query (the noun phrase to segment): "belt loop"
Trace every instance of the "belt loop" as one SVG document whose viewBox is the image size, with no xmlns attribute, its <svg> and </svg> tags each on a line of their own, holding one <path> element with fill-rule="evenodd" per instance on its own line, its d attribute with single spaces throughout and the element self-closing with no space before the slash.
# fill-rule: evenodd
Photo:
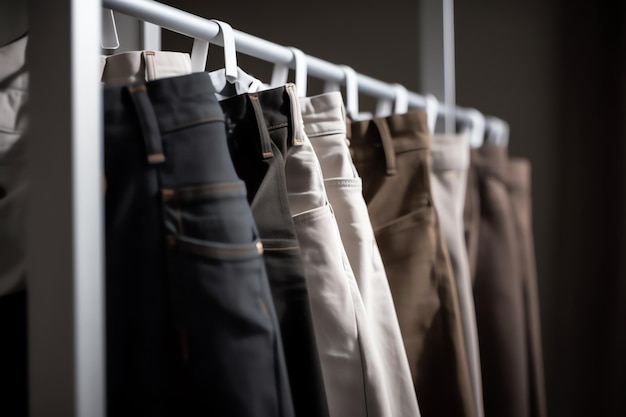
<svg viewBox="0 0 626 417">
<path fill-rule="evenodd" d="M 130 85 L 127 87 L 134 104 L 137 114 L 142 132 L 147 154 L 147 159 L 150 164 L 157 164 L 165 162 L 165 157 L 163 153 L 160 131 L 156 117 L 144 83 Z"/>
<path fill-rule="evenodd" d="M 392 138 L 391 133 L 385 119 L 378 117 L 374 117 L 373 121 L 379 132 L 385 155 L 386 166 L 387 170 L 387 175 L 391 176 L 397 174 L 396 156 Z"/>
<path fill-rule="evenodd" d="M 247 95 L 252 105 L 255 115 L 257 123 L 257 127 L 260 135 L 261 147 L 263 159 L 268 159 L 273 157 L 273 154 L 271 146 L 271 140 L 265 121 L 262 109 L 259 100 L 257 93 L 249 93 Z"/>
<path fill-rule="evenodd" d="M 142 57 L 144 62 L 145 70 L 145 81 L 151 81 L 157 79 L 155 58 L 155 54 L 156 55 L 154 51 L 142 51 Z"/>
<path fill-rule="evenodd" d="M 100 58 L 100 76 L 98 81 L 101 82 L 102 82 L 103 78 L 103 76 L 107 61 L 107 56 L 103 55 L 101 55 Z"/>
<path fill-rule="evenodd" d="M 296 84 L 291 83 L 287 83 L 284 88 L 290 101 L 290 106 L 292 130 L 292 145 L 304 145 L 304 126 L 299 98 L 296 92 Z"/>
</svg>

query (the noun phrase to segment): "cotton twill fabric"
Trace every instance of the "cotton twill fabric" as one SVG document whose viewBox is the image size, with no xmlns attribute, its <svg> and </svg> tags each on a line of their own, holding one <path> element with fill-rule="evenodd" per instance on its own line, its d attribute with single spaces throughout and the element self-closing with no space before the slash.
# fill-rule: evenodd
<svg viewBox="0 0 626 417">
<path fill-rule="evenodd" d="M 470 171 L 464 215 L 467 226 L 468 252 L 475 255 L 470 256 L 470 262 L 474 261 L 474 297 L 481 358 L 485 415 L 524 417 L 529 416 L 529 373 L 526 354 L 526 327 L 519 255 L 519 238 L 516 228 L 513 205 L 508 192 L 508 157 L 506 148 L 485 142 L 480 148 L 471 149 Z"/>
<path fill-rule="evenodd" d="M 430 191 L 430 141 L 425 112 L 417 111 L 350 123 L 350 145 L 354 163 L 363 180 L 363 192 L 390 285 L 422 415 L 427 416 L 473 416 L 475 409 L 461 325 L 456 287 L 447 251 L 442 238 L 437 214 Z"/>
<path fill-rule="evenodd" d="M 381 364 L 380 373 L 376 376 L 386 388 L 387 402 L 392 416 L 403 417 L 412 417 L 420 415 L 406 354 L 389 286 L 362 193 L 361 180 L 352 161 L 346 137 L 346 118 L 341 92 L 331 92 L 320 95 L 300 99 L 305 132 L 313 147 L 320 164 L 327 195 L 337 222 L 341 238 L 362 299 L 369 331 L 372 336 L 371 345 L 367 347 L 370 351 L 375 351 Z"/>
<path fill-rule="evenodd" d="M 441 228 L 449 254 L 455 278 L 463 331 L 467 352 L 468 364 L 476 406 L 476 416 L 484 416 L 482 393 L 482 383 L 478 337 L 472 284 L 469 272 L 469 264 L 464 235 L 463 214 L 470 155 L 469 139 L 467 135 L 448 135 L 438 134 L 433 137 L 431 144 L 432 173 L 431 178 L 432 192 L 434 203 L 441 221 Z"/>
<path fill-rule="evenodd" d="M 28 39 L 26 35 L 0 48 L 0 391 L 2 395 L 2 409 L 7 415 L 24 416 L 28 414 L 28 336 L 26 279 L 27 281 L 25 237 L 26 230 L 25 215 L 27 211 L 26 148 L 25 136 L 28 125 L 27 110 L 29 86 L 29 80 L 26 54 Z"/>
<path fill-rule="evenodd" d="M 190 55 L 186 53 L 167 51 L 130 51 L 108 56 L 103 56 L 101 62 L 101 81 L 108 85 L 117 85 L 140 81 L 151 81 L 159 79 L 189 74 L 192 72 L 191 67 Z"/>
<path fill-rule="evenodd" d="M 529 376 L 530 417 L 547 417 L 547 409 L 544 376 L 543 354 L 542 349 L 540 315 L 538 288 L 532 227 L 531 178 L 531 166 L 529 160 L 522 158 L 509 158 L 508 167 L 508 186 L 509 194 L 513 207 L 514 218 L 519 242 L 518 246 L 523 289 L 524 309 L 526 328 L 526 340 Z"/>
<path fill-rule="evenodd" d="M 103 88 L 105 137 L 106 212 L 107 408 L 110 416 L 163 416 L 209 414 L 223 416 L 292 416 L 293 412 L 280 335 L 255 224 L 247 202 L 245 186 L 237 176 L 229 156 L 223 115 L 207 74 L 198 73 L 127 86 Z"/>
<path fill-rule="evenodd" d="M 249 203 L 265 249 L 264 256 L 274 302 L 280 324 L 292 395 L 297 416 L 328 416 L 329 412 L 311 312 L 310 297 L 298 238 L 290 210 L 285 173 L 286 156 L 292 147 L 302 146 L 302 142 L 294 134 L 292 100 L 294 84 L 284 86 L 255 93 L 246 93 L 221 100 L 220 104 L 225 114 L 230 153 L 239 177 L 246 183 Z"/>
<path fill-rule="evenodd" d="M 334 214 L 326 195 L 321 167 L 310 141 L 305 134 L 299 100 L 294 93 L 291 103 L 294 110 L 294 134 L 300 137 L 301 146 L 290 148 L 286 163 L 287 184 L 290 206 L 302 252 L 318 346 L 330 412 L 330 416 L 392 416 L 386 387 L 380 377 L 382 366 L 374 346 L 368 320 L 353 272 L 346 254 Z"/>
<path fill-rule="evenodd" d="M 29 36 L 24 36 L 19 39 L 0 48 L 0 255 L 0 296 L 24 289 L 26 280 L 25 259 L 25 214 L 27 210 L 26 195 L 26 164 L 25 157 L 26 147 L 24 135 L 28 123 L 27 112 L 29 81 L 26 63 L 26 52 Z"/>
</svg>

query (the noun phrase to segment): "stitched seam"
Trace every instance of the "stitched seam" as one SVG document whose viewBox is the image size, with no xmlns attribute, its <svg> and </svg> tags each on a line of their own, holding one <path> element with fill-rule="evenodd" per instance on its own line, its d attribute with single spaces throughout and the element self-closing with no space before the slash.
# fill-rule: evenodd
<svg viewBox="0 0 626 417">
<path fill-rule="evenodd" d="M 335 129 L 333 130 L 326 130 L 310 132 L 311 133 L 307 132 L 307 135 L 310 137 L 333 134 L 338 134 L 345 133 L 345 130 L 341 129 Z"/>
<path fill-rule="evenodd" d="M 212 116 L 214 117 L 209 117 L 201 119 L 196 120 L 191 122 L 181 124 L 166 128 L 162 129 L 162 133 L 169 133 L 173 131 L 182 129 L 202 124 L 216 122 L 223 122 L 224 118 L 220 116 Z"/>
<path fill-rule="evenodd" d="M 289 125 L 288 121 L 277 125 L 269 126 L 268 125 L 267 130 L 275 130 L 281 128 L 288 127 Z"/>
<path fill-rule="evenodd" d="M 264 245 L 264 250 L 267 251 L 273 251 L 290 250 L 294 250 L 299 249 L 299 246 L 278 247 L 268 247 Z"/>
<path fill-rule="evenodd" d="M 210 196 L 216 193 L 227 191 L 245 191 L 245 186 L 240 183 L 224 183 L 222 184 L 213 184 L 201 186 L 172 189 L 166 188 L 162 189 L 162 200 L 165 201 L 183 200 L 206 196 Z"/>
</svg>

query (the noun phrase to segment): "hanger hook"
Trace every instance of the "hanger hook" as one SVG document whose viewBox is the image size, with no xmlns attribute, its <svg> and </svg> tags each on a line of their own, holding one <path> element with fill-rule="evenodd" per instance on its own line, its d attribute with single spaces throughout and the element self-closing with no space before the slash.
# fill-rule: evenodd
<svg viewBox="0 0 626 417">
<path fill-rule="evenodd" d="M 431 136 L 435 134 L 435 129 L 438 116 L 439 106 L 439 102 L 437 98 L 432 93 L 428 93 L 424 96 L 425 102 L 425 108 L 427 115 L 428 126 L 430 131 Z"/>
<path fill-rule="evenodd" d="M 109 50 L 114 50 L 119 48 L 120 44 L 113 12 L 111 9 L 106 9 L 102 8 L 102 25 L 101 48 Z"/>
<path fill-rule="evenodd" d="M 492 143 L 502 146 L 508 146 L 509 131 L 509 127 L 508 123 L 503 120 L 496 117 L 491 116 L 486 118 L 486 122 L 487 140 Z"/>
<path fill-rule="evenodd" d="M 236 81 L 238 77 L 236 49 L 236 43 L 233 29 L 228 23 L 214 19 L 210 19 L 218 25 L 219 29 L 218 33 L 215 37 L 221 37 L 224 51 L 225 73 L 227 80 L 232 83 Z M 206 67 L 210 42 L 202 39 L 195 38 L 193 43 L 191 57 L 191 67 L 193 72 L 201 72 L 206 70 Z"/>
<path fill-rule="evenodd" d="M 474 148 L 478 148 L 483 145 L 484 140 L 485 128 L 486 124 L 484 115 L 476 109 L 471 108 L 467 109 L 467 113 L 470 123 L 469 128 L 470 142 L 470 146 Z"/>
<path fill-rule="evenodd" d="M 298 95 L 302 97 L 306 96 L 307 88 L 308 67 L 307 66 L 305 54 L 300 49 L 293 47 L 287 47 L 292 54 L 292 61 L 294 61 L 296 90 L 298 91 Z M 273 68 L 270 84 L 271 87 L 276 87 L 284 85 L 288 82 L 289 68 L 289 64 L 282 64 L 276 63 Z"/>
<path fill-rule="evenodd" d="M 339 65 L 339 68 L 343 71 L 345 79 L 346 93 L 346 108 L 348 115 L 352 118 L 357 118 L 359 114 L 358 89 L 358 83 L 356 73 L 352 67 L 345 65 Z"/>
<path fill-rule="evenodd" d="M 287 48 L 290 49 L 293 55 L 293 59 L 295 63 L 295 81 L 298 97 L 306 97 L 307 91 L 308 68 L 305 54 L 299 49 L 291 46 Z"/>
<path fill-rule="evenodd" d="M 394 105 L 394 114 L 403 114 L 408 112 L 409 106 L 409 96 L 407 88 L 402 85 L 398 83 L 394 83 L 392 86 L 394 90 L 395 94 Z"/>
</svg>

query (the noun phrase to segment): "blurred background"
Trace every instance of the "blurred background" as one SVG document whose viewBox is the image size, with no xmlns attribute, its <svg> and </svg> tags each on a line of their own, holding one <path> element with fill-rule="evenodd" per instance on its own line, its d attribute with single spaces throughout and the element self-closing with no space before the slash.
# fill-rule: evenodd
<svg viewBox="0 0 626 417">
<path fill-rule="evenodd" d="M 510 125 L 510 155 L 528 158 L 532 164 L 533 200 L 533 222 L 540 294 L 547 397 L 550 416 L 626 416 L 626 2 L 621 0 L 573 1 L 559 0 L 482 0 L 455 2 L 456 83 L 457 103 L 506 120 Z M 320 0 L 296 5 L 288 0 L 241 0 L 216 4 L 194 0 L 169 0 L 165 3 L 204 17 L 225 20 L 234 28 L 285 46 L 294 46 L 309 54 L 333 63 L 349 65 L 358 72 L 391 83 L 400 83 L 412 91 L 426 93 L 421 84 L 420 1 L 390 0 L 369 3 L 341 0 Z M 248 72 L 268 81 L 272 65 L 239 54 L 239 65 Z M 163 31 L 163 50 L 191 51 L 192 39 Z M 211 46 L 208 69 L 221 67 L 222 48 Z M 314 94 L 320 84 L 309 78 L 309 95 Z M 361 97 L 361 109 L 371 112 L 367 97 Z"/>
</svg>

